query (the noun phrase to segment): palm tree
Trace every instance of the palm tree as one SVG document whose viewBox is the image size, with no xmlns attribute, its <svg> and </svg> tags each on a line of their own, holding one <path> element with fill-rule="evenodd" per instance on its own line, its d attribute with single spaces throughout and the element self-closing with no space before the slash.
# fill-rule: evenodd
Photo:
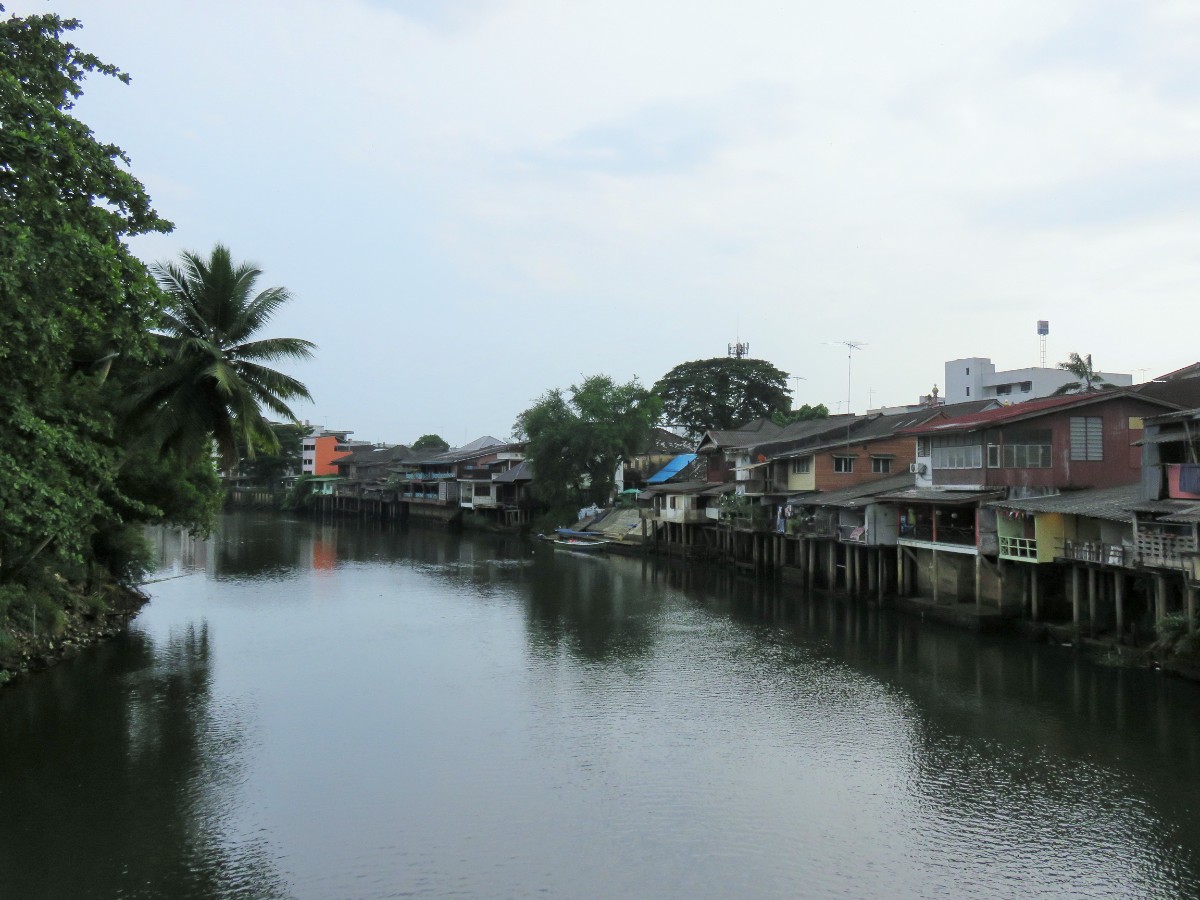
<svg viewBox="0 0 1200 900">
<path fill-rule="evenodd" d="M 1113 385 L 1105 381 L 1100 373 L 1093 368 L 1091 353 L 1082 358 L 1077 352 L 1070 352 L 1068 361 L 1058 363 L 1057 367 L 1074 375 L 1078 380 L 1065 383 L 1053 392 L 1057 395 L 1079 392 L 1088 392 L 1112 388 Z"/>
<path fill-rule="evenodd" d="M 252 457 L 256 448 L 278 450 L 277 440 L 261 410 L 266 409 L 293 422 L 299 421 L 286 402 L 294 398 L 312 399 L 303 383 L 263 364 L 282 358 L 309 359 L 316 345 L 298 338 L 253 338 L 291 296 L 284 287 L 272 287 L 255 294 L 253 285 L 262 272 L 250 263 L 233 264 L 229 250 L 218 243 L 208 259 L 185 251 L 179 263 L 157 263 L 150 268 L 167 298 L 158 329 L 159 342 L 166 355 L 165 364 L 149 376 L 137 407 L 149 413 L 155 437 L 166 450 L 202 446 L 215 439 L 225 469 L 233 468 L 242 448 Z"/>
</svg>

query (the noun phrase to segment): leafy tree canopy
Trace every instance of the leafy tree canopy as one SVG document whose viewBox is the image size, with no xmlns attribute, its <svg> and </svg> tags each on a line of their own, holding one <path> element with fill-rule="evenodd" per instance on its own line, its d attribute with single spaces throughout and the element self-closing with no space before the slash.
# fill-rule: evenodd
<svg viewBox="0 0 1200 900">
<path fill-rule="evenodd" d="M 215 440 L 227 470 L 237 463 L 239 447 L 252 459 L 261 448 L 277 454 L 279 441 L 262 412 L 264 408 L 296 424 L 298 419 L 286 402 L 294 398 L 311 399 L 307 388 L 297 380 L 264 364 L 281 358 L 308 359 L 316 345 L 299 338 L 263 338 L 258 335 L 272 316 L 291 296 L 285 288 L 274 287 L 255 293 L 255 284 L 262 271 L 250 263 L 235 263 L 228 249 L 218 243 L 208 257 L 184 252 L 179 263 L 155 264 L 154 272 L 167 296 L 167 307 L 161 316 L 159 341 L 169 360 L 148 378 L 139 404 L 162 446 L 168 450 L 193 443 L 199 435 L 209 435 Z"/>
<path fill-rule="evenodd" d="M 528 442 L 526 454 L 533 468 L 534 479 L 531 486 L 535 496 L 549 507 L 565 509 L 594 502 L 605 503 L 612 497 L 617 463 L 639 451 L 661 411 L 661 401 L 642 387 L 636 378 L 625 384 L 617 384 L 607 375 L 593 375 L 564 393 L 560 388 L 548 391 L 519 416 L 514 426 L 515 436 Z"/>
<path fill-rule="evenodd" d="M 238 469 L 240 475 L 254 483 L 265 487 L 273 486 L 290 473 L 299 474 L 302 464 L 302 448 L 303 438 L 312 429 L 302 424 L 271 422 L 268 426 L 276 441 L 276 447 L 263 447 L 252 455 L 243 450 Z"/>
<path fill-rule="evenodd" d="M 415 451 L 430 449 L 437 449 L 443 451 L 449 450 L 451 445 L 439 435 L 435 434 L 425 434 L 420 437 L 411 445 L 411 449 Z"/>
<path fill-rule="evenodd" d="M 1075 352 L 1071 352 L 1067 361 L 1058 363 L 1057 367 L 1074 375 L 1077 380 L 1065 383 L 1055 390 L 1054 394 L 1084 393 L 1093 391 L 1109 389 L 1115 386 L 1104 380 L 1100 372 L 1093 367 L 1091 354 L 1083 356 Z"/>
<path fill-rule="evenodd" d="M 0 423 L 6 436 L 0 455 L 0 580 L 8 580 L 22 571 L 31 559 L 49 545 L 60 562 L 80 561 L 98 520 L 112 515 L 103 497 L 113 494 L 120 451 L 114 421 L 111 386 L 103 384 L 113 360 L 142 361 L 153 353 L 153 342 L 147 327 L 158 311 L 160 296 L 146 269 L 124 243 L 129 236 L 170 230 L 171 225 L 156 214 L 143 187 L 126 169 L 128 160 L 117 146 L 99 141 L 71 112 L 87 75 L 101 74 L 127 81 L 127 76 L 63 39 L 80 23 L 50 14 L 0 19 L 0 334 Z"/>
<path fill-rule="evenodd" d="M 787 374 L 766 361 L 746 358 L 718 357 L 684 363 L 675 367 L 654 385 L 651 391 L 663 401 L 663 420 L 666 424 L 682 426 L 694 437 L 710 429 L 731 429 L 755 418 L 771 416 L 777 412 L 784 413 L 790 410 L 791 394 L 786 385 Z"/>
<path fill-rule="evenodd" d="M 771 415 L 772 421 L 781 426 L 786 426 L 797 422 L 821 419 L 829 417 L 829 409 L 823 404 L 813 405 L 805 404 L 798 408 L 786 413 L 777 411 Z"/>
</svg>

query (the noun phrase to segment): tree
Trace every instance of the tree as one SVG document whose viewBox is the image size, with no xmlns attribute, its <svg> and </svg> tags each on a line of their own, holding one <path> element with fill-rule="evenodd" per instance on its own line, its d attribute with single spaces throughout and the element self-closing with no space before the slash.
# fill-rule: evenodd
<svg viewBox="0 0 1200 900">
<path fill-rule="evenodd" d="M 829 417 L 829 409 L 823 404 L 814 405 L 804 404 L 799 408 L 786 413 L 780 412 L 773 413 L 771 417 L 774 423 L 781 426 L 786 426 L 797 422 L 821 419 Z"/>
<path fill-rule="evenodd" d="M 265 487 L 275 487 L 286 475 L 293 474 L 299 475 L 302 465 L 302 440 L 310 430 L 309 425 L 273 422 L 268 425 L 277 442 L 277 450 L 266 448 L 252 455 L 243 450 L 238 469 L 238 474 L 253 484 Z"/>
<path fill-rule="evenodd" d="M 147 415 L 159 443 L 168 450 L 193 443 L 200 434 L 214 438 L 226 469 L 236 464 L 240 446 L 251 459 L 259 449 L 278 453 L 278 441 L 262 411 L 263 407 L 295 424 L 298 420 L 286 401 L 296 398 L 312 399 L 303 383 L 263 364 L 282 358 L 309 359 L 316 345 L 299 338 L 258 338 L 254 337 L 291 295 L 284 287 L 273 287 L 254 294 L 254 285 L 262 271 L 250 263 L 234 264 L 228 249 L 218 244 L 207 259 L 190 252 L 183 253 L 179 264 L 159 263 L 152 269 L 168 299 L 160 322 L 160 342 L 168 363 L 150 377 L 138 405 L 143 415 Z"/>
<path fill-rule="evenodd" d="M 0 427 L 5 435 L 0 455 L 0 582 L 30 576 L 29 562 L 47 549 L 58 567 L 81 564 L 98 525 L 113 515 L 105 498 L 113 496 L 121 449 L 114 427 L 113 388 L 105 379 L 114 358 L 131 364 L 150 357 L 154 344 L 147 328 L 161 300 L 152 278 L 124 242 L 131 236 L 169 231 L 172 226 L 154 211 L 143 187 L 127 170 L 128 160 L 118 146 L 102 142 L 71 113 L 87 76 L 101 74 L 127 82 L 129 77 L 63 39 L 80 23 L 49 14 L 0 20 L 0 333 L 4 334 L 0 352 Z"/>
<path fill-rule="evenodd" d="M 682 426 L 694 437 L 710 429 L 731 429 L 752 419 L 790 410 L 791 395 L 786 386 L 787 374 L 765 361 L 743 358 L 718 357 L 684 363 L 675 367 L 653 386 L 652 392 L 663 400 L 663 419 L 666 424 Z"/>
<path fill-rule="evenodd" d="M 411 446 L 411 450 L 418 451 L 428 449 L 436 449 L 444 452 L 450 449 L 450 444 L 439 435 L 435 434 L 426 434 L 417 439 Z"/>
<path fill-rule="evenodd" d="M 661 411 L 661 401 L 642 387 L 636 378 L 625 384 L 618 384 L 606 375 L 594 375 L 569 388 L 569 397 L 557 388 L 543 394 L 533 406 L 521 413 L 514 426 L 514 435 L 528 442 L 526 454 L 533 469 L 534 478 L 531 487 L 535 497 L 553 509 L 565 510 L 592 502 L 606 503 L 612 495 L 617 464 L 641 448 Z"/>
<path fill-rule="evenodd" d="M 1074 375 L 1077 380 L 1065 383 L 1055 390 L 1054 394 L 1058 395 L 1079 392 L 1089 392 L 1108 389 L 1114 386 L 1104 380 L 1101 373 L 1093 367 L 1091 353 L 1082 358 L 1077 352 L 1071 352 L 1067 362 L 1058 362 L 1057 367 Z"/>
</svg>

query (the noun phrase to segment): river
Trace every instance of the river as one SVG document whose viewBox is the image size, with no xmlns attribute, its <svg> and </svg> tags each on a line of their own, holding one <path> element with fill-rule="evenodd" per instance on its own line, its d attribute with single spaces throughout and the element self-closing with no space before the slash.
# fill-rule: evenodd
<svg viewBox="0 0 1200 900">
<path fill-rule="evenodd" d="M 1200 687 L 1151 672 L 1100 666 L 1067 649 L 966 633 L 858 604 L 679 563 L 563 552 L 510 538 L 235 513 L 208 542 L 158 531 L 163 563 L 148 604 L 127 635 L 0 693 L 0 897 L 916 897 L 1200 897 Z"/>
</svg>

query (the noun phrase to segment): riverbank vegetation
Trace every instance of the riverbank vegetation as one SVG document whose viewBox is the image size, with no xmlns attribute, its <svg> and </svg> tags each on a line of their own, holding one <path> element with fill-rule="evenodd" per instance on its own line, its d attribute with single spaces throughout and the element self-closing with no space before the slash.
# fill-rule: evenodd
<svg viewBox="0 0 1200 900">
<path fill-rule="evenodd" d="M 157 213 L 120 147 L 101 141 L 72 112 L 87 76 L 105 76 L 128 82 L 128 76 L 68 41 L 80 22 L 49 14 L 0 20 L 0 329 L 6 335 L 0 357 L 1 467 L 7 478 L 0 480 L 0 670 L 55 648 L 72 631 L 108 629 L 107 616 L 123 607 L 151 561 L 141 531 L 146 523 L 171 523 L 202 533 L 210 527 L 221 498 L 213 441 L 225 458 L 279 448 L 259 407 L 295 421 L 285 401 L 308 395 L 302 384 L 263 365 L 265 360 L 307 357 L 313 345 L 297 339 L 258 340 L 253 337 L 288 295 L 282 287 L 252 294 L 257 268 L 235 264 L 220 245 L 207 260 L 187 253 L 180 264 L 148 268 L 126 244 L 134 236 L 169 232 L 173 225 Z"/>
<path fill-rule="evenodd" d="M 606 504 L 612 494 L 619 463 L 640 450 L 661 412 L 662 400 L 641 386 L 636 378 L 622 385 L 605 375 L 592 375 L 565 392 L 557 388 L 547 392 L 519 416 L 513 428 L 515 437 L 527 441 L 526 456 L 538 476 L 531 487 L 545 511 L 546 522 L 574 521 L 575 511 L 592 503 Z"/>
</svg>

